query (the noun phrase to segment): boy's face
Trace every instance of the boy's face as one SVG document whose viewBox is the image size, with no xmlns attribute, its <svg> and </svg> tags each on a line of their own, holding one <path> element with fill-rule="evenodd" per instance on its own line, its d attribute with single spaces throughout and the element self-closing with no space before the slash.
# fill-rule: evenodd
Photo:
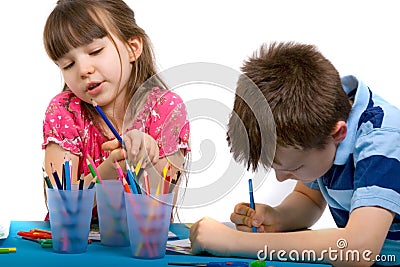
<svg viewBox="0 0 400 267">
<path fill-rule="evenodd" d="M 333 163 L 336 151 L 337 145 L 332 139 L 323 149 L 311 149 L 304 151 L 293 148 L 277 147 L 274 161 L 272 167 L 275 171 L 276 177 L 278 181 L 283 181 L 288 179 L 292 179 L 306 182 L 310 182 L 315 180 L 327 172 L 331 167 Z"/>
</svg>

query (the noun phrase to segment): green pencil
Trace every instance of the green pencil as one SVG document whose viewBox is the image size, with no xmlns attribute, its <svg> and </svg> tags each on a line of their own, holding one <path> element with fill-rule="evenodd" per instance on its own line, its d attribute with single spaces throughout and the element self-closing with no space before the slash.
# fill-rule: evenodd
<svg viewBox="0 0 400 267">
<path fill-rule="evenodd" d="M 45 176 L 44 179 L 48 188 L 51 189 L 53 189 L 53 187 L 49 178 L 49 176 Z"/>
</svg>

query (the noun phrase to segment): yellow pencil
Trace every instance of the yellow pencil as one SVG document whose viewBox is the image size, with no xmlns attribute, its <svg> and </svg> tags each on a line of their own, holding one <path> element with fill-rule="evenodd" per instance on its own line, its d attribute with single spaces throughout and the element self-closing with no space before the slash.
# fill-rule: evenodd
<svg viewBox="0 0 400 267">
<path fill-rule="evenodd" d="M 159 181 L 156 191 L 155 195 L 156 193 L 156 196 L 158 196 L 160 191 L 160 184 L 161 184 Z"/>
<path fill-rule="evenodd" d="M 141 159 L 140 159 L 135 168 L 135 172 L 137 176 L 139 172 L 143 162 L 144 156 L 142 155 Z"/>
</svg>

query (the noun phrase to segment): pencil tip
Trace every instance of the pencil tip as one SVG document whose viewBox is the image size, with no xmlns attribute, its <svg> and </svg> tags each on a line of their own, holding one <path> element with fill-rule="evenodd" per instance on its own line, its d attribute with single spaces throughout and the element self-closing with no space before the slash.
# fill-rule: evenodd
<svg viewBox="0 0 400 267">
<path fill-rule="evenodd" d="M 98 105 L 96 101 L 92 98 L 91 99 L 92 105 L 96 107 Z"/>
</svg>

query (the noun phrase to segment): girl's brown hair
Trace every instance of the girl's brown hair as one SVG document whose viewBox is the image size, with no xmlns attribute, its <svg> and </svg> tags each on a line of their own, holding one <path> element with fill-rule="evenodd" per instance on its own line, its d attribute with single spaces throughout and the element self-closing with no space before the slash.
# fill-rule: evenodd
<svg viewBox="0 0 400 267">
<path fill-rule="evenodd" d="M 127 84 L 127 89 L 124 106 L 126 110 L 137 89 L 141 84 L 154 75 L 156 75 L 156 70 L 154 56 L 151 43 L 145 31 L 136 24 L 134 13 L 132 9 L 122 0 L 59 0 L 56 6 L 47 19 L 44 29 L 43 37 L 45 50 L 52 60 L 56 61 L 72 49 L 80 46 L 89 44 L 95 39 L 107 37 L 115 43 L 111 35 L 111 33 L 123 42 L 129 45 L 128 40 L 132 37 L 138 37 L 142 40 L 143 46 L 141 56 L 135 60 L 130 77 Z M 90 103 L 83 103 L 83 107 L 88 113 L 91 118 L 96 118 L 99 116 Z M 67 84 L 64 84 L 63 90 L 68 90 Z M 164 85 L 160 80 L 160 85 Z M 153 81 L 159 80 L 152 78 Z"/>
</svg>

